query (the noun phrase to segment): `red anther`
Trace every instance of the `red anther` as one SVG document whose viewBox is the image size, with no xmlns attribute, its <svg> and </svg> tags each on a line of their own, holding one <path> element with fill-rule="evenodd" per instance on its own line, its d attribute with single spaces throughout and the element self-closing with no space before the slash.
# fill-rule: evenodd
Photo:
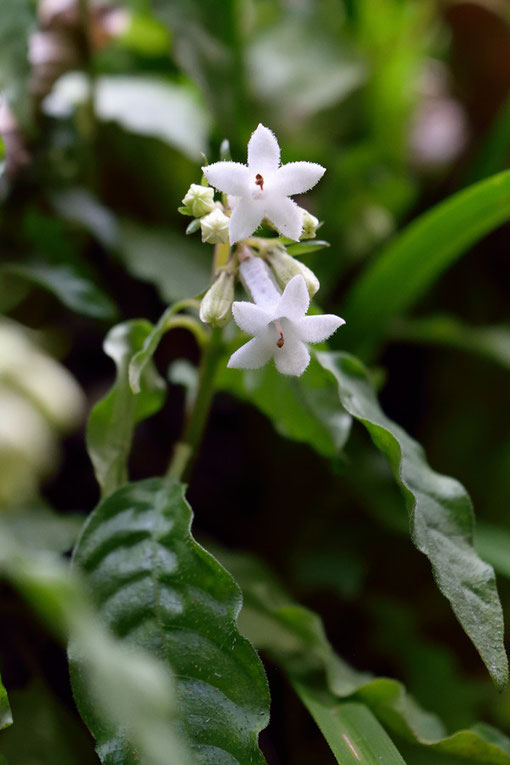
<svg viewBox="0 0 510 765">
<path fill-rule="evenodd" d="M 255 181 L 256 185 L 260 186 L 260 189 L 263 190 L 264 180 L 261 174 L 257 173 L 255 177 Z"/>
</svg>

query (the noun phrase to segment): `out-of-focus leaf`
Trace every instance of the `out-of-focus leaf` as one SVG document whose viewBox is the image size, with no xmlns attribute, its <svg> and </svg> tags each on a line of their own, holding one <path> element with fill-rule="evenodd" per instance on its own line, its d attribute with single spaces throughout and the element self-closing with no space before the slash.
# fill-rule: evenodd
<svg viewBox="0 0 510 765">
<path fill-rule="evenodd" d="M 188 85 L 145 77 L 116 75 L 98 77 L 94 84 L 95 112 L 100 120 L 118 122 L 127 131 L 141 135 L 161 139 L 194 160 L 199 160 L 202 152 L 207 150 L 209 119 L 197 96 Z M 85 75 L 75 72 L 64 75 L 58 82 L 50 95 L 44 100 L 45 113 L 55 117 L 67 117 L 76 106 L 86 100 L 89 86 Z"/>
<path fill-rule="evenodd" d="M 146 366 L 142 380 L 140 393 L 136 395 L 132 392 L 129 382 L 129 364 L 134 355 L 142 348 L 153 327 L 151 323 L 145 320 L 131 320 L 115 326 L 108 334 L 104 343 L 104 352 L 114 360 L 116 367 L 116 381 L 109 393 L 95 405 L 91 413 L 87 429 L 87 449 L 94 467 L 96 478 L 101 488 L 102 496 L 106 496 L 127 481 L 127 463 L 135 424 L 155 413 L 163 404 L 165 396 L 165 385 L 152 364 Z"/>
<path fill-rule="evenodd" d="M 484 522 L 477 522 L 475 533 L 475 540 L 476 548 L 481 558 L 488 562 L 500 575 L 510 578 L 510 532 L 505 528 Z"/>
<path fill-rule="evenodd" d="M 456 317 L 445 315 L 438 315 L 414 319 L 406 319 L 398 322 L 391 329 L 392 336 L 397 340 L 430 345 L 439 345 L 462 350 L 480 355 L 491 360 L 507 369 L 510 369 L 510 324 L 496 326 L 469 326 L 459 321 Z"/>
<path fill-rule="evenodd" d="M 64 553 L 69 551 L 73 546 L 83 524 L 83 516 L 77 515 L 59 515 L 41 503 L 40 506 L 12 510 L 3 514 L 0 521 L 0 527 L 7 530 L 23 547 L 41 550 L 47 550 L 57 553 Z"/>
<path fill-rule="evenodd" d="M 441 592 L 448 598 L 459 621 L 474 644 L 496 684 L 501 688 L 508 680 L 508 663 L 503 642 L 503 616 L 493 569 L 479 558 L 473 546 L 473 508 L 467 492 L 458 481 L 434 472 L 427 463 L 422 448 L 382 412 L 367 372 L 361 362 L 348 354 L 319 352 L 317 356 L 320 364 L 333 375 L 338 384 L 339 397 L 344 408 L 367 429 L 375 445 L 384 453 L 403 492 L 409 510 L 411 535 L 416 547 L 430 559 L 435 579 Z"/>
<path fill-rule="evenodd" d="M 406 765 L 391 739 L 366 705 L 354 702 L 339 703 L 337 699 L 330 694 L 313 692 L 310 688 L 297 682 L 294 688 L 321 730 L 338 762 L 342 765 L 357 765 L 361 762 L 367 765 Z"/>
<path fill-rule="evenodd" d="M 60 558 L 33 550 L 26 550 L 5 532 L 0 537 L 0 572 L 7 577 L 61 640 L 71 639 L 70 654 L 75 665 L 74 683 L 91 699 L 94 712 L 100 719 L 102 731 L 123 730 L 124 736 L 118 749 L 101 752 L 105 765 L 121 762 L 125 765 L 134 765 L 142 762 L 146 765 L 166 765 L 170 762 L 191 765 L 192 760 L 178 728 L 173 677 L 167 665 L 140 649 L 126 645 L 112 636 L 99 621 L 88 600 L 76 572 L 71 570 Z"/>
<path fill-rule="evenodd" d="M 9 730 L 2 733 L 1 742 L 2 751 L 13 765 L 56 765 L 97 765 L 93 742 L 85 729 L 71 712 L 63 706 L 41 680 L 35 680 L 25 689 L 12 691 L 11 698 L 15 723 Z"/>
<path fill-rule="evenodd" d="M 8 695 L 0 677 L 0 731 L 6 728 L 12 724 L 12 715 L 10 707 Z"/>
<path fill-rule="evenodd" d="M 30 73 L 30 64 L 28 58 L 28 44 L 29 36 L 35 27 L 35 9 L 33 3 L 28 0 L 3 0 L 0 17 L 0 91 L 4 92 L 8 101 L 25 127 L 29 120 L 31 112 L 28 88 Z"/>
<path fill-rule="evenodd" d="M 213 762 L 245 764 L 266 762 L 257 746 L 257 734 L 266 726 L 269 714 L 267 683 L 262 665 L 250 643 L 238 633 L 236 621 L 241 605 L 240 592 L 233 579 L 210 554 L 194 541 L 190 532 L 191 510 L 184 498 L 184 487 L 179 483 L 168 484 L 157 478 L 122 487 L 99 506 L 91 515 L 78 542 L 74 560 L 86 577 L 101 616 L 114 633 L 130 644 L 142 647 L 170 664 L 176 674 L 177 692 L 185 730 L 198 762 L 208 765 Z M 82 714 L 100 742 L 100 750 L 118 749 L 118 733 L 107 732 L 90 704 L 82 701 L 80 693 L 79 699 Z"/>
<path fill-rule="evenodd" d="M 151 227 L 144 227 L 131 221 L 124 221 L 121 225 L 120 255 L 129 271 L 137 278 L 154 284 L 164 301 L 168 303 L 198 295 L 206 289 L 211 279 L 212 255 L 205 246 L 184 236 L 180 236 L 171 230 Z"/>
<path fill-rule="evenodd" d="M 343 309 L 347 322 L 344 338 L 349 347 L 370 355 L 387 329 L 390 320 L 413 306 L 439 276 L 447 268 L 474 243 L 510 217 L 510 170 L 480 182 L 454 195 L 422 215 L 391 241 L 370 266 L 366 268 L 350 292 Z"/>
<path fill-rule="evenodd" d="M 368 707 L 386 729 L 390 731 L 400 750 L 401 741 L 419 745 L 419 751 L 427 751 L 442 764 L 444 756 L 452 756 L 452 761 L 475 765 L 510 765 L 510 740 L 500 732 L 480 724 L 447 736 L 444 726 L 436 716 L 423 710 L 398 681 L 382 677 L 377 679 L 353 669 L 335 653 L 325 634 L 322 622 L 315 613 L 294 603 L 279 583 L 263 564 L 249 555 L 216 550 L 215 554 L 232 572 L 242 589 L 244 603 L 239 620 L 241 630 L 258 648 L 268 651 L 276 662 L 282 666 L 292 682 L 300 684 L 314 691 L 318 689 L 339 699 L 360 702 Z M 320 673 L 324 673 L 324 682 L 320 684 Z M 431 765 L 436 760 L 423 760 Z"/>
<path fill-rule="evenodd" d="M 487 134 L 480 143 L 480 147 L 469 170 L 468 177 L 470 183 L 477 181 L 504 170 L 507 166 L 510 153 L 510 98 L 507 97 L 498 112 Z"/>
<path fill-rule="evenodd" d="M 305 375 L 299 378 L 288 377 L 278 373 L 272 364 L 266 365 L 263 369 L 249 371 L 226 369 L 226 363 L 221 364 L 216 384 L 218 388 L 229 392 L 257 406 L 270 420 L 279 433 L 288 438 L 307 443 L 324 456 L 337 457 L 349 437 L 351 418 L 339 404 L 337 394 L 328 377 L 313 358 Z"/>
<path fill-rule="evenodd" d="M 361 60 L 352 50 L 339 50 L 338 41 L 327 36 L 316 28 L 314 34 L 310 34 L 310 26 L 299 14 L 294 17 L 287 15 L 281 23 L 270 27 L 255 38 L 248 49 L 248 64 L 251 82 L 256 93 L 261 100 L 278 106 L 278 113 L 285 114 L 287 119 L 303 118 L 342 100 L 360 86 L 365 77 L 365 69 Z"/>
<path fill-rule="evenodd" d="M 89 231 L 108 249 L 113 248 L 118 242 L 118 227 L 116 219 L 112 212 L 105 207 L 85 188 L 77 187 L 70 187 L 52 195 L 51 200 L 55 209 L 60 216 L 66 220 L 79 224 Z"/>
<path fill-rule="evenodd" d="M 72 264 L 18 263 L 10 263 L 3 263 L 0 267 L 2 273 L 20 278 L 45 289 L 55 295 L 65 306 L 78 313 L 97 319 L 108 321 L 114 320 L 118 313 L 117 308 L 113 302 L 100 288 L 84 275 L 78 272 Z"/>
</svg>

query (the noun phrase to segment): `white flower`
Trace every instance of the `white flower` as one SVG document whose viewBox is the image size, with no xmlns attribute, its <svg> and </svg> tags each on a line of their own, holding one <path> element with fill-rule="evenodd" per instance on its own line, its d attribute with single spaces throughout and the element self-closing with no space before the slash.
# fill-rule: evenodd
<svg viewBox="0 0 510 765">
<path fill-rule="evenodd" d="M 277 370 L 282 374 L 300 376 L 309 364 L 310 356 L 306 343 L 323 342 L 345 322 L 340 317 L 333 315 L 306 316 L 310 300 L 304 278 L 300 275 L 295 275 L 287 285 L 283 293 L 276 301 L 259 305 L 249 302 L 234 302 L 232 308 L 235 321 L 239 327 L 254 337 L 232 355 L 228 363 L 229 368 L 254 369 L 262 367 L 273 357 Z"/>
<path fill-rule="evenodd" d="M 202 171 L 211 185 L 230 196 L 229 201 L 233 208 L 229 226 L 229 237 L 232 244 L 248 237 L 255 231 L 265 216 L 270 220 L 281 234 L 291 239 L 298 241 L 302 232 L 303 222 L 300 208 L 288 196 L 302 193 L 312 188 L 320 179 L 326 170 L 320 164 L 306 162 L 293 162 L 280 166 L 280 150 L 276 137 L 269 129 L 260 124 L 252 135 L 248 144 L 248 165 L 229 161 L 219 162 L 203 167 Z"/>
<path fill-rule="evenodd" d="M 229 219 L 220 209 L 215 208 L 212 212 L 200 219 L 201 232 L 202 236 L 202 241 L 213 244 L 226 243 L 228 240 L 228 233 Z"/>
</svg>

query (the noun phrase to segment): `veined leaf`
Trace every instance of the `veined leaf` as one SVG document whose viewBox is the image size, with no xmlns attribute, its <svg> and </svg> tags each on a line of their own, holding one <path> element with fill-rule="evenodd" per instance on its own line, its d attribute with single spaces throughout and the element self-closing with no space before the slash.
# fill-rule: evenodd
<svg viewBox="0 0 510 765">
<path fill-rule="evenodd" d="M 269 701 L 266 678 L 261 663 L 251 645 L 237 630 L 236 621 L 241 605 L 241 595 L 233 579 L 214 558 L 195 542 L 190 534 L 191 510 L 184 498 L 183 485 L 176 483 L 169 485 L 157 478 L 122 487 L 96 508 L 88 520 L 76 548 L 74 560 L 86 577 L 100 614 L 113 632 L 130 644 L 142 647 L 169 663 L 176 674 L 177 692 L 185 730 L 193 748 L 197 762 L 234 764 L 265 763 L 256 741 L 258 733 L 267 724 Z M 116 733 L 106 746 L 115 748 Z M 95 730 L 96 722 L 90 720 L 89 725 Z"/>
<path fill-rule="evenodd" d="M 331 694 L 315 693 L 308 687 L 297 682 L 294 688 L 321 730 L 339 765 L 358 765 L 362 762 L 366 765 L 405 765 L 405 761 L 384 729 L 366 705 L 354 702 L 339 703 Z"/>
<path fill-rule="evenodd" d="M 329 457 L 336 457 L 347 441 L 350 432 L 351 418 L 339 404 L 337 392 L 331 385 L 328 376 L 313 358 L 304 377 L 296 378 L 287 377 L 278 373 L 271 363 L 260 370 L 247 371 L 227 369 L 225 364 L 221 365 L 216 384 L 218 388 L 231 393 L 254 404 L 267 416 L 280 434 L 288 438 L 307 443 L 322 455 Z"/>
<path fill-rule="evenodd" d="M 0 269 L 2 273 L 18 277 L 38 286 L 54 294 L 65 306 L 78 313 L 98 319 L 107 320 L 115 319 L 118 313 L 117 308 L 111 299 L 95 284 L 85 276 L 81 274 L 70 264 L 20 263 L 3 263 Z"/>
<path fill-rule="evenodd" d="M 403 492 L 409 512 L 411 535 L 416 547 L 429 558 L 439 590 L 448 598 L 459 621 L 474 644 L 496 684 L 501 688 L 508 680 L 508 663 L 503 643 L 503 616 L 493 569 L 479 558 L 473 546 L 473 511 L 470 499 L 465 489 L 458 481 L 434 472 L 427 463 L 422 448 L 381 410 L 367 372 L 361 362 L 348 354 L 320 352 L 316 355 L 320 364 L 332 373 L 338 384 L 339 397 L 344 408 L 367 429 L 375 445 L 384 453 Z"/>
<path fill-rule="evenodd" d="M 510 171 L 506 171 L 476 184 L 452 196 L 411 223 L 402 233 L 392 240 L 379 256 L 364 271 L 348 296 L 343 313 L 347 321 L 345 339 L 349 347 L 370 355 L 385 332 L 391 319 L 409 309 L 450 265 L 471 246 L 510 217 Z"/>
<path fill-rule="evenodd" d="M 127 465 L 135 424 L 155 413 L 163 405 L 165 394 L 165 385 L 150 360 L 146 366 L 141 379 L 139 395 L 134 395 L 129 384 L 129 364 L 134 355 L 141 350 L 154 325 L 145 320 L 131 320 L 118 325 L 112 328 L 105 339 L 104 346 L 105 353 L 114 360 L 116 367 L 116 382 L 108 394 L 94 406 L 89 419 L 86 438 L 88 452 L 94 467 L 96 478 L 101 488 L 102 496 L 106 496 L 127 480 Z"/>
<path fill-rule="evenodd" d="M 193 765 L 176 722 L 175 693 L 173 678 L 167 666 L 145 652 L 113 638 L 98 620 L 85 594 L 77 573 L 58 557 L 38 550 L 22 548 L 3 526 L 0 538 L 0 572 L 7 577 L 46 622 L 50 630 L 62 640 L 71 639 L 70 656 L 75 663 L 74 688 L 81 693 L 81 707 L 86 707 L 86 699 L 91 705 L 91 713 L 100 720 L 102 730 L 123 729 L 122 751 L 103 752 L 105 765 L 131 765 L 142 762 L 146 765 L 166 765 L 170 762 L 182 765 Z"/>
<path fill-rule="evenodd" d="M 260 649 L 267 650 L 278 665 L 282 666 L 292 683 L 303 687 L 312 693 L 330 694 L 337 699 L 359 702 L 366 706 L 392 735 L 400 748 L 401 740 L 414 745 L 427 763 L 443 762 L 443 757 L 452 757 L 452 762 L 472 763 L 476 765 L 510 765 L 510 739 L 489 726 L 479 724 L 448 736 L 440 719 L 421 708 L 398 681 L 387 678 L 376 678 L 355 670 L 335 653 L 327 638 L 320 618 L 310 610 L 295 604 L 275 578 L 262 563 L 249 555 L 215 550 L 216 555 L 232 572 L 242 589 L 244 602 L 239 621 L 241 630 Z M 322 672 L 324 678 L 322 686 L 318 684 Z M 431 759 L 426 759 L 429 752 Z"/>
</svg>

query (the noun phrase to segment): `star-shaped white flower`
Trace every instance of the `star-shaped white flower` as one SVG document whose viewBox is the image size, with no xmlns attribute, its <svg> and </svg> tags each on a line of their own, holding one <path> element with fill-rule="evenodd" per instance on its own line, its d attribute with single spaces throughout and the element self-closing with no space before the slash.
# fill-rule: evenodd
<svg viewBox="0 0 510 765">
<path fill-rule="evenodd" d="M 314 187 L 325 172 L 325 168 L 316 163 L 304 162 L 293 162 L 280 166 L 280 149 L 276 138 L 271 130 L 260 124 L 252 135 L 248 144 L 248 165 L 229 161 L 219 162 L 203 167 L 202 171 L 210 184 L 228 195 L 233 209 L 229 225 L 229 237 L 232 244 L 248 237 L 255 231 L 265 216 L 271 221 L 282 235 L 297 241 L 301 235 L 303 222 L 301 210 L 289 196 L 302 193 Z"/>
<path fill-rule="evenodd" d="M 254 369 L 264 366 L 272 357 L 279 372 L 286 375 L 299 376 L 304 372 L 310 362 L 310 355 L 306 343 L 323 342 L 345 323 L 343 319 L 333 314 L 306 316 L 310 300 L 305 281 L 301 275 L 296 275 L 290 280 L 281 296 L 274 303 L 262 306 L 249 302 L 234 302 L 232 308 L 235 321 L 241 329 L 254 337 L 235 352 L 227 363 L 229 368 Z"/>
</svg>

